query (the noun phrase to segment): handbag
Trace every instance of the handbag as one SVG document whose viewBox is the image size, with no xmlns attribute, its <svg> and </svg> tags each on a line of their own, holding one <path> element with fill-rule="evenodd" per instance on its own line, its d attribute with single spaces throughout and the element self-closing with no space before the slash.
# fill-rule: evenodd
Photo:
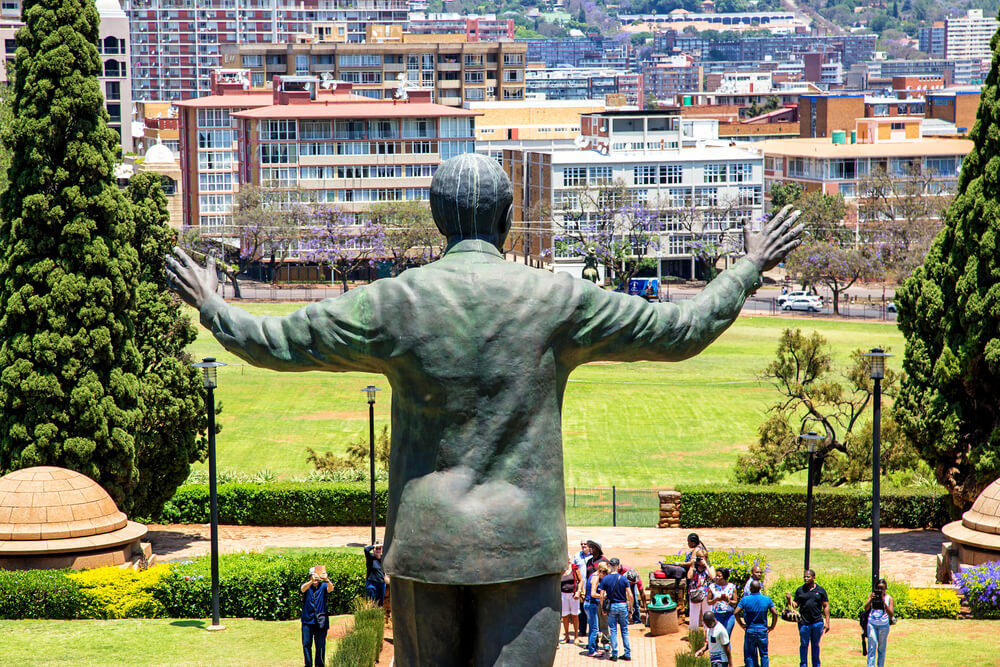
<svg viewBox="0 0 1000 667">
<path fill-rule="evenodd" d="M 610 612 L 611 608 L 611 601 L 609 596 L 605 596 L 602 602 L 602 610 L 606 613 Z"/>
</svg>

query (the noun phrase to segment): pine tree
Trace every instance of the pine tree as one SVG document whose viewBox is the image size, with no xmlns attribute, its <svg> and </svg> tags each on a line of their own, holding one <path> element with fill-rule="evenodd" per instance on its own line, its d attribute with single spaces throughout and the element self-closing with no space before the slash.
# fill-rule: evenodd
<svg viewBox="0 0 1000 667">
<path fill-rule="evenodd" d="M 0 426 L 0 469 L 11 469 L 44 464 L 64 466 L 91 476 L 128 512 L 138 479 L 134 435 L 139 415 L 139 356 L 129 315 L 135 309 L 138 263 L 131 206 L 112 180 L 118 137 L 108 126 L 98 79 L 101 67 L 97 46 L 99 19 L 93 0 L 25 0 L 22 7 L 25 26 L 18 31 L 11 109 L 17 121 L 3 128 L 3 140 L 11 151 L 8 188 L 0 200 Z"/>
<path fill-rule="evenodd" d="M 135 432 L 135 457 L 140 481 L 131 495 L 132 513 L 141 516 L 156 516 L 190 472 L 190 463 L 204 459 L 207 452 L 207 442 L 204 437 L 207 426 L 204 408 L 204 391 L 200 375 L 190 365 L 192 360 L 184 350 L 197 337 L 196 329 L 182 309 L 181 301 L 167 289 L 163 260 L 176 243 L 176 233 L 168 227 L 167 203 L 157 175 L 147 172 L 137 174 L 130 180 L 127 193 L 133 205 L 135 228 L 135 245 L 139 254 L 140 274 L 134 315 L 136 343 L 141 361 L 139 374 L 141 414 Z"/>
<path fill-rule="evenodd" d="M 994 53 L 991 71 L 984 85 L 976 123 L 970 135 L 975 146 L 964 159 L 957 194 L 944 216 L 944 227 L 935 240 L 924 262 L 896 293 L 899 326 L 906 339 L 903 389 L 895 404 L 896 418 L 959 506 L 971 504 L 983 486 L 1000 476 L 1000 242 L 1000 109 L 997 48 L 1000 37 L 992 37 Z"/>
</svg>

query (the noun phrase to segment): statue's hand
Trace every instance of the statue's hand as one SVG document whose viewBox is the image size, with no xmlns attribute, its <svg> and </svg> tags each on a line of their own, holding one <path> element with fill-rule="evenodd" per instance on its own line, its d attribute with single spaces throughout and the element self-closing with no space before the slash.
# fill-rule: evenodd
<svg viewBox="0 0 1000 667">
<path fill-rule="evenodd" d="M 206 267 L 202 267 L 193 260 L 179 247 L 175 247 L 172 255 L 168 255 L 165 260 L 165 266 L 169 285 L 176 291 L 185 302 L 199 309 L 204 302 L 217 291 L 218 281 L 214 257 L 209 256 Z"/>
<path fill-rule="evenodd" d="M 761 273 L 775 266 L 793 249 L 801 243 L 801 235 L 804 225 L 793 226 L 802 212 L 798 210 L 792 211 L 791 204 L 784 207 L 765 224 L 763 230 L 759 232 L 751 232 L 749 226 L 745 228 L 745 245 L 747 252 L 747 257 L 753 261 Z"/>
</svg>

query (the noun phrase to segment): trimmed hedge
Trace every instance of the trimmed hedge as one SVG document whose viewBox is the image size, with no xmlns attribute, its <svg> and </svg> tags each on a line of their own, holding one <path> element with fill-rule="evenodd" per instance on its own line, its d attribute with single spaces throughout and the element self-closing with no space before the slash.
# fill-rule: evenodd
<svg viewBox="0 0 1000 667">
<path fill-rule="evenodd" d="M 330 667 L 373 667 L 381 652 L 384 635 L 385 614 L 383 608 L 373 606 L 368 602 L 360 599 L 355 603 L 354 625 L 351 631 L 336 641 L 335 651 L 329 659 Z"/>
<path fill-rule="evenodd" d="M 86 598 L 77 583 L 68 577 L 66 570 L 36 570 L 8 571 L 0 570 L 0 619 L 71 619 L 79 617 L 79 613 L 86 603 Z"/>
<path fill-rule="evenodd" d="M 806 491 L 805 487 L 734 485 L 721 488 L 717 486 L 684 486 L 677 488 L 681 492 L 680 523 L 685 528 L 708 527 L 798 527 L 803 525 L 806 509 Z M 893 490 L 882 492 L 880 506 L 881 526 L 887 528 L 939 528 L 950 520 L 954 506 L 948 494 L 933 490 Z M 813 527 L 863 528 L 871 526 L 871 492 L 859 489 L 824 489 L 814 489 Z"/>
<path fill-rule="evenodd" d="M 908 593 L 908 597 L 905 604 L 897 607 L 897 613 L 902 614 L 904 618 L 927 619 L 935 619 L 942 618 L 957 619 L 960 613 L 960 600 L 958 594 L 953 589 L 927 589 L 911 588 Z"/>
<path fill-rule="evenodd" d="M 75 572 L 63 570 L 0 571 L 0 619 L 148 618 L 165 617 L 204 618 L 211 614 L 210 558 L 205 556 L 179 563 L 161 564 L 140 572 L 114 567 Z M 251 618 L 262 620 L 291 620 L 299 618 L 301 611 L 301 584 L 307 579 L 309 568 L 318 563 L 325 565 L 334 588 L 327 598 L 329 613 L 335 615 L 349 613 L 356 597 L 362 592 L 365 578 L 365 562 L 362 554 L 319 551 L 290 556 L 252 553 L 221 555 L 220 560 L 220 611 L 223 616 Z"/>
<path fill-rule="evenodd" d="M 302 526 L 367 525 L 370 521 L 370 489 L 367 483 L 282 482 L 261 484 L 244 483 L 219 485 L 218 489 L 219 523 L 233 525 Z M 209 519 L 209 485 L 185 485 L 180 487 L 161 512 L 160 520 L 173 523 L 207 523 Z M 387 503 L 387 485 L 376 483 L 376 503 L 377 523 L 384 526 Z"/>
<path fill-rule="evenodd" d="M 350 613 L 353 601 L 363 589 L 366 569 L 363 555 L 332 552 L 317 552 L 295 556 L 251 553 L 220 555 L 220 614 L 229 617 L 250 617 L 260 620 L 291 620 L 301 617 L 301 585 L 308 577 L 309 568 L 318 563 L 324 564 L 334 588 L 327 598 L 328 610 L 331 615 Z M 170 617 L 195 618 L 211 615 L 211 591 L 210 558 L 206 556 L 173 565 L 154 590 L 154 596 Z"/>
</svg>

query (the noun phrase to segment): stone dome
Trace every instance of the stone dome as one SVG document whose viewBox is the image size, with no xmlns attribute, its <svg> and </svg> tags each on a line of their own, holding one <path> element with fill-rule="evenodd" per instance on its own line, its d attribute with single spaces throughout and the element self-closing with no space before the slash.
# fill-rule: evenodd
<svg viewBox="0 0 1000 667">
<path fill-rule="evenodd" d="M 977 498 L 972 507 L 962 515 L 962 523 L 965 527 L 979 532 L 995 534 L 1000 534 L 1000 478 L 988 486 Z"/>
<path fill-rule="evenodd" d="M 0 566 L 9 566 L 8 560 L 22 557 L 39 556 L 55 557 L 60 554 L 80 552 L 129 552 L 147 532 L 146 527 L 128 520 L 101 486 L 81 473 L 57 467 L 33 467 L 12 472 L 0 479 Z M 95 566 L 91 557 L 82 567 Z"/>
<path fill-rule="evenodd" d="M 149 148 L 146 152 L 144 159 L 144 164 L 173 164 L 175 160 L 172 151 L 164 144 L 158 142 Z"/>
<path fill-rule="evenodd" d="M 956 547 L 960 563 L 968 565 L 977 565 L 993 560 L 1000 560 L 1000 478 L 985 488 L 968 511 L 964 513 L 961 520 L 949 523 L 942 528 L 942 532 Z"/>
</svg>

